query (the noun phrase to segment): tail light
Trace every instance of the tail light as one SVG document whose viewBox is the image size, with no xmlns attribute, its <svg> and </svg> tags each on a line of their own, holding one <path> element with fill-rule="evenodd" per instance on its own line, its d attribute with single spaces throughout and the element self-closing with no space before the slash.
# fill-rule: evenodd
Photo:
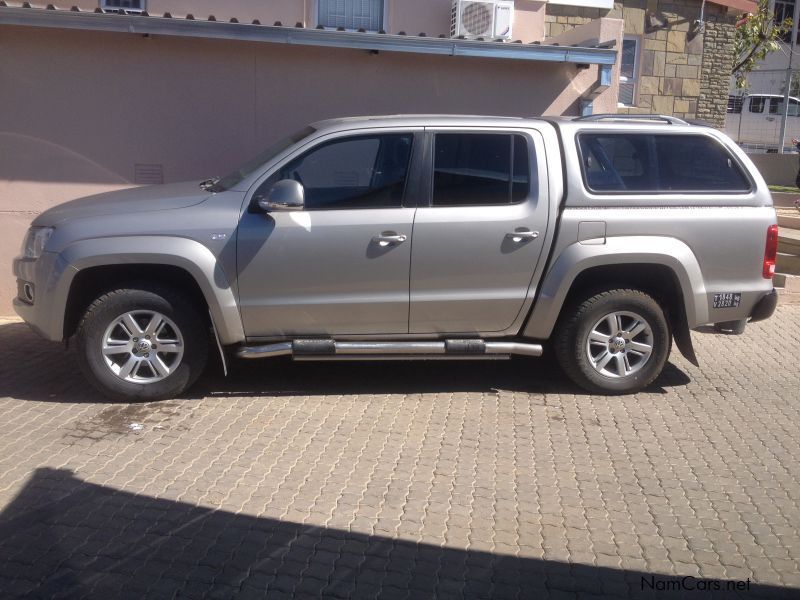
<svg viewBox="0 0 800 600">
<path fill-rule="evenodd" d="M 772 279 L 775 273 L 776 265 L 776 259 L 778 247 L 778 225 L 772 225 L 768 227 L 766 240 L 766 244 L 763 265 L 763 270 L 762 274 L 765 279 Z"/>
</svg>

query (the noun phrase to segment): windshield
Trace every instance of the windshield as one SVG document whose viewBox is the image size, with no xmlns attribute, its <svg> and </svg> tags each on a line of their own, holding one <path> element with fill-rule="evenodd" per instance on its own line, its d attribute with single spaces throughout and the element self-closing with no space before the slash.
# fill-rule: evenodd
<svg viewBox="0 0 800 600">
<path fill-rule="evenodd" d="M 213 191 L 218 192 L 224 191 L 231 188 L 247 177 L 267 162 L 277 155 L 311 134 L 316 130 L 309 126 L 287 137 L 280 140 L 263 151 L 238 169 L 227 175 L 213 182 Z"/>
</svg>

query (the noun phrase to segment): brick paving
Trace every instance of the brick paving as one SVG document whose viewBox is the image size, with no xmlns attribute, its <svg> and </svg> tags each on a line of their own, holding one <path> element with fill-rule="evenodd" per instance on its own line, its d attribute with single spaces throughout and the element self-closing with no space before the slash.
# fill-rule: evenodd
<svg viewBox="0 0 800 600">
<path fill-rule="evenodd" d="M 585 395 L 567 382 L 550 359 L 471 363 L 310 364 L 282 361 L 236 364 L 232 380 L 212 371 L 186 399 L 135 405 L 109 403 L 84 386 L 72 352 L 40 340 L 21 323 L 0 322 L 0 597 L 129 598 L 437 597 L 550 598 L 648 597 L 661 598 L 800 597 L 800 305 L 781 306 L 773 320 L 749 326 L 745 336 L 721 338 L 693 333 L 702 367 L 695 369 L 674 352 L 663 376 L 643 394 L 611 398 Z"/>
</svg>

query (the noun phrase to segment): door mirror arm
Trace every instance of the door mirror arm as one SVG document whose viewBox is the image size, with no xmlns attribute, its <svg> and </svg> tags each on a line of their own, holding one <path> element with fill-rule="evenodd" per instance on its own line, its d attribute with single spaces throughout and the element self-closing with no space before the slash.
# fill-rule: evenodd
<svg viewBox="0 0 800 600">
<path fill-rule="evenodd" d="M 277 182 L 269 191 L 265 196 L 257 196 L 256 200 L 259 207 L 266 212 L 303 210 L 304 206 L 304 188 L 299 182 L 289 179 L 285 179 Z"/>
</svg>

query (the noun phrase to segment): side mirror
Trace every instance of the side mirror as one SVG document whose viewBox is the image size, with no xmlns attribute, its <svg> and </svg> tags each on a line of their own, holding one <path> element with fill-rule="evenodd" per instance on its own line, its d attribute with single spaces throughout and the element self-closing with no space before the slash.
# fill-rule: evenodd
<svg viewBox="0 0 800 600">
<path fill-rule="evenodd" d="M 289 179 L 285 179 L 277 182 L 270 190 L 267 195 L 257 199 L 258 205 L 262 210 L 269 212 L 272 211 L 281 211 L 302 210 L 304 206 L 304 188 L 299 182 Z"/>
</svg>

